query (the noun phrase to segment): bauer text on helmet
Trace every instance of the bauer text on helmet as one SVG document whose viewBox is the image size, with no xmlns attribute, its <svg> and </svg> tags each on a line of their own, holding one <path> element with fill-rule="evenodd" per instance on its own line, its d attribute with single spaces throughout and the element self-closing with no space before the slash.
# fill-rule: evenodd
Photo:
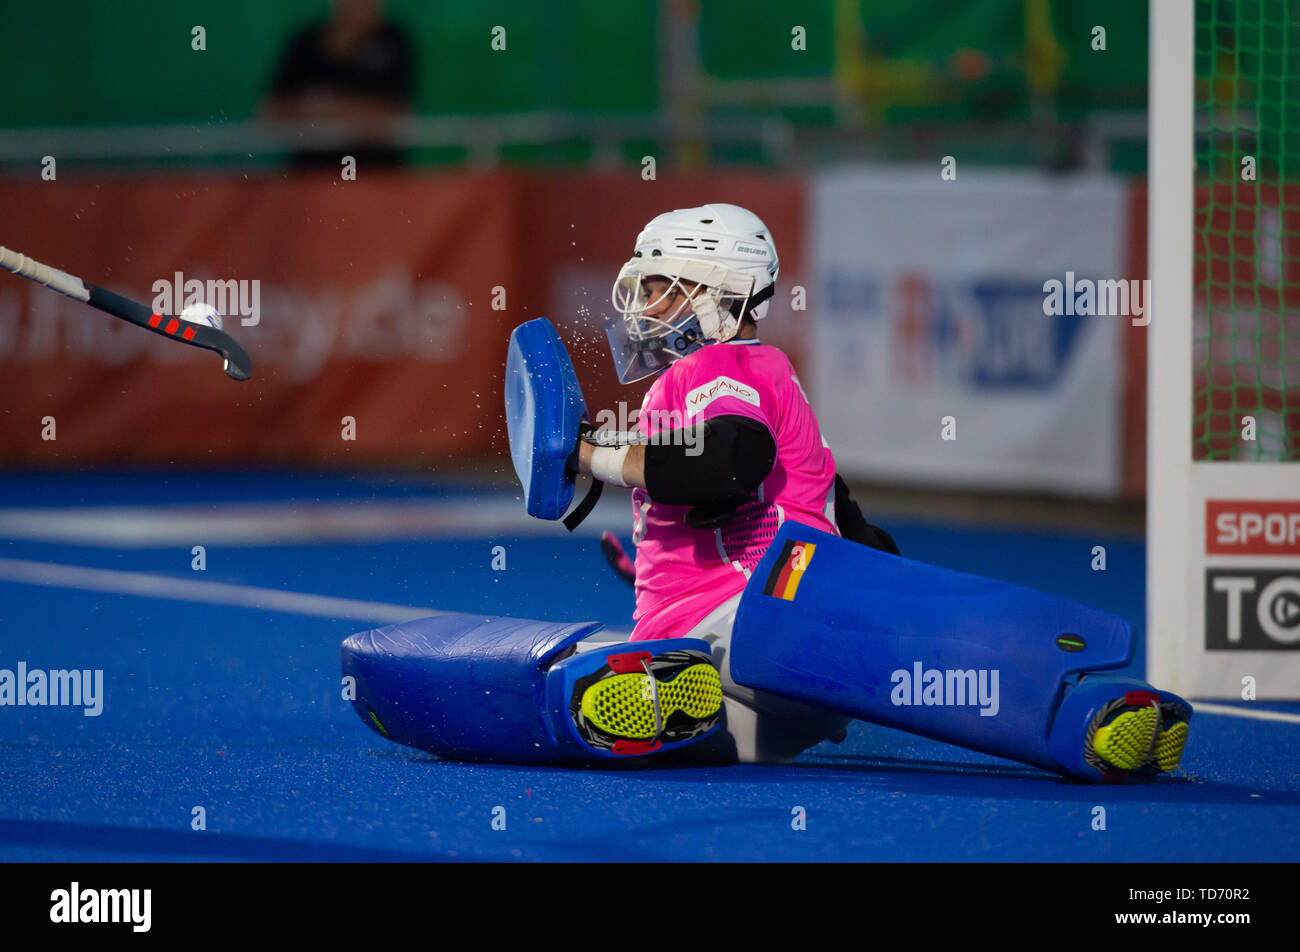
<svg viewBox="0 0 1300 952">
<path fill-rule="evenodd" d="M 733 339 L 747 315 L 757 320 L 765 316 L 779 271 L 778 254 L 766 225 L 753 213 L 732 204 L 713 204 L 661 214 L 649 222 L 637 238 L 633 257 L 621 268 L 611 295 L 616 314 L 606 320 L 606 329 L 620 381 L 627 383 L 652 375 L 704 345 Z"/>
</svg>

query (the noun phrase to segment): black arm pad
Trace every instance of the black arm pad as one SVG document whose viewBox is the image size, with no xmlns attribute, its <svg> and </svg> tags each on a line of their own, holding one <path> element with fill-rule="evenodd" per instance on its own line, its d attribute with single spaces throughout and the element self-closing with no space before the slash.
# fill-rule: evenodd
<svg viewBox="0 0 1300 952">
<path fill-rule="evenodd" d="M 776 444 L 770 431 L 760 422 L 739 415 L 723 415 L 681 430 L 661 431 L 653 442 L 646 445 L 644 472 L 647 492 L 653 500 L 664 504 L 714 507 L 738 505 L 748 499 L 772 470 L 776 457 Z"/>
</svg>

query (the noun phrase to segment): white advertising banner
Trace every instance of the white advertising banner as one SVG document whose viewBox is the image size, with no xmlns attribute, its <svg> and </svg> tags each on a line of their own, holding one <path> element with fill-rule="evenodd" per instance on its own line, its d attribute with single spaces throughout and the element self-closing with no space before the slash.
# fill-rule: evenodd
<svg viewBox="0 0 1300 952">
<path fill-rule="evenodd" d="M 955 487 L 1044 490 L 1099 497 L 1117 495 L 1120 484 L 1122 322 L 1144 322 L 1147 291 L 1122 270 L 1126 207 L 1124 183 L 1108 176 L 967 171 L 945 181 L 938 164 L 924 169 L 860 167 L 824 170 L 813 181 L 810 246 L 814 283 L 807 301 L 813 330 L 812 365 L 814 406 L 842 474 Z"/>
</svg>

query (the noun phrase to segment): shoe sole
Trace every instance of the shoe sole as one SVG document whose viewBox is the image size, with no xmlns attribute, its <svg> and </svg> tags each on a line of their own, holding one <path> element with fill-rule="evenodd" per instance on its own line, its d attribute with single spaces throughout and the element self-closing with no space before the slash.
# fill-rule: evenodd
<svg viewBox="0 0 1300 952">
<path fill-rule="evenodd" d="M 1188 724 L 1184 721 L 1178 721 L 1168 728 L 1160 730 L 1152 757 L 1155 766 L 1162 772 L 1171 772 L 1178 767 L 1188 735 Z"/>
<path fill-rule="evenodd" d="M 605 678 L 589 686 L 582 695 L 580 709 L 583 716 L 593 725 L 611 736 L 635 740 L 650 740 L 656 736 L 656 719 L 654 692 L 659 696 L 660 726 L 674 713 L 680 711 L 693 720 L 702 721 L 717 716 L 722 706 L 722 689 L 717 669 L 710 664 L 698 663 L 676 672 L 670 680 L 665 681 L 655 678 L 655 691 L 650 690 L 649 675 L 642 673 L 627 673 Z"/>
<path fill-rule="evenodd" d="M 1114 703 L 1122 708 L 1112 719 L 1097 728 L 1091 739 L 1091 752 L 1100 762 L 1100 769 L 1117 771 L 1117 778 L 1135 772 L 1146 775 L 1177 770 L 1188 736 L 1187 712 L 1179 705 L 1163 700 L 1153 692 L 1132 692 Z M 1098 718 L 1108 716 L 1103 711 Z M 1126 700 L 1129 707 L 1121 707 Z"/>
<path fill-rule="evenodd" d="M 1093 749 L 1101 759 L 1113 768 L 1128 771 L 1136 770 L 1147 764 L 1157 743 L 1157 737 L 1161 723 L 1160 713 L 1154 706 L 1139 709 L 1123 711 L 1106 724 L 1098 728 L 1093 739 Z"/>
</svg>

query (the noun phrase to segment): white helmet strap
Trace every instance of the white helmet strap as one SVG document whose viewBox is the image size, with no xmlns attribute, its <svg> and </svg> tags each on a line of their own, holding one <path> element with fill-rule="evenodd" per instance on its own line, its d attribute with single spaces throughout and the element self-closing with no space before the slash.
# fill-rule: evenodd
<svg viewBox="0 0 1300 952">
<path fill-rule="evenodd" d="M 701 285 L 690 298 L 692 313 L 699 322 L 701 332 L 706 339 L 727 340 L 734 336 L 738 327 L 738 321 L 732 314 L 720 312 L 716 297 Z"/>
<path fill-rule="evenodd" d="M 691 298 L 692 313 L 699 320 L 701 332 L 705 338 L 721 341 L 731 340 L 738 331 L 742 317 L 758 305 L 772 297 L 775 285 L 768 285 L 752 295 L 741 298 L 734 298 L 725 310 L 719 308 L 717 298 L 701 286 Z"/>
</svg>

